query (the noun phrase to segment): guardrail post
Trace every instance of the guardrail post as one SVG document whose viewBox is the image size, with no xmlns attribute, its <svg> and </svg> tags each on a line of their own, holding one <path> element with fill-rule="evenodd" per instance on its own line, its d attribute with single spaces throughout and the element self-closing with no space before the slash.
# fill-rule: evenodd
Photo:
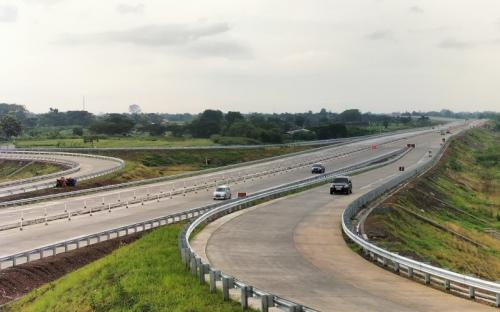
<svg viewBox="0 0 500 312">
<path fill-rule="evenodd" d="M 222 277 L 223 296 L 223 300 L 226 301 L 230 300 L 229 289 L 233 287 L 234 285 L 234 278 L 230 277 Z"/>
<path fill-rule="evenodd" d="M 445 280 L 444 282 L 444 286 L 446 291 L 450 291 L 451 287 L 450 282 L 450 280 Z"/>
<path fill-rule="evenodd" d="M 247 286 L 243 286 L 242 288 L 241 286 L 241 291 L 240 300 L 242 309 L 247 309 L 248 307 L 248 288 Z"/>
<path fill-rule="evenodd" d="M 201 258 L 200 257 L 196 257 L 195 259 L 196 269 L 196 275 L 201 275 L 202 270 L 201 266 L 202 266 Z"/>
<path fill-rule="evenodd" d="M 210 272 L 209 270 L 210 286 L 210 293 L 214 293 L 216 290 L 216 274 L 217 272 L 213 270 L 211 270 Z"/>
<path fill-rule="evenodd" d="M 303 311 L 303 307 L 300 305 L 292 305 L 294 306 L 290 306 L 289 311 L 292 312 L 301 312 Z"/>
<path fill-rule="evenodd" d="M 273 296 L 271 295 L 262 295 L 261 298 L 261 311 L 264 312 L 268 312 L 270 307 L 274 306 L 273 301 Z"/>
<path fill-rule="evenodd" d="M 408 276 L 409 278 L 413 278 L 414 275 L 413 268 L 409 267 L 408 270 Z"/>
<path fill-rule="evenodd" d="M 400 269 L 400 266 L 398 262 L 394 262 L 394 269 L 395 273 L 399 273 Z"/>
<path fill-rule="evenodd" d="M 495 305 L 497 308 L 500 307 L 500 293 L 497 293 L 496 296 L 496 301 Z"/>
<path fill-rule="evenodd" d="M 181 259 L 182 262 L 185 266 L 186 262 L 186 259 L 185 248 L 181 247 L 180 249 Z"/>
<path fill-rule="evenodd" d="M 190 263 L 191 274 L 194 276 L 196 276 L 196 261 L 195 257 L 191 256 Z"/>
<path fill-rule="evenodd" d="M 469 299 L 474 299 L 475 297 L 475 288 L 473 286 L 469 286 L 469 293 L 468 295 Z"/>
</svg>

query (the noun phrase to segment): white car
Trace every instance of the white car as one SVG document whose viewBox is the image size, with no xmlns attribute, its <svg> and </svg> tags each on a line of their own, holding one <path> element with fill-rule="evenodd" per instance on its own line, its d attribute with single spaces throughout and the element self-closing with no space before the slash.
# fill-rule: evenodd
<svg viewBox="0 0 500 312">
<path fill-rule="evenodd" d="M 231 199 L 231 191 L 229 186 L 225 185 L 220 185 L 222 186 L 217 186 L 213 194 L 213 198 L 214 200 L 219 199 L 225 200 L 226 199 Z"/>
</svg>

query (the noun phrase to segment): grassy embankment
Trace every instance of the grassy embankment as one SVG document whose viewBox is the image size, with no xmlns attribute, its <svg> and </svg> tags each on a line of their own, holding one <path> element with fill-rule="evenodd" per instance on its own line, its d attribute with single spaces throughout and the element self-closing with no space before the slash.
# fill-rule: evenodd
<svg viewBox="0 0 500 312">
<path fill-rule="evenodd" d="M 63 170 L 65 170 L 59 166 L 52 164 L 36 162 L 17 161 L 9 160 L 0 160 L 0 182 L 10 181 L 15 180 L 29 178 L 48 174 Z"/>
<path fill-rule="evenodd" d="M 240 305 L 234 301 L 228 302 L 222 302 L 222 293 L 209 294 L 208 285 L 200 285 L 195 277 L 191 276 L 182 264 L 177 248 L 177 237 L 182 225 L 173 225 L 157 229 L 128 245 L 114 251 L 109 255 L 37 289 L 6 307 L 6 311 L 166 311 L 221 311 L 241 311 Z"/>
<path fill-rule="evenodd" d="M 500 134 L 476 129 L 453 141 L 438 167 L 389 199 L 377 208 L 368 219 L 366 225 L 367 232 L 371 239 L 384 248 L 455 271 L 492 280 L 500 280 Z M 499 233 L 496 239 L 491 232 Z M 464 236 L 453 235 L 450 231 Z"/>
<path fill-rule="evenodd" d="M 314 147 L 312 146 L 293 146 L 289 147 L 278 147 L 246 149 L 185 150 L 180 150 L 170 151 L 166 150 L 150 151 L 137 151 L 133 150 L 125 151 L 94 151 L 91 153 L 122 158 L 125 162 L 125 169 L 94 179 L 86 181 L 81 181 L 76 188 L 66 189 L 49 189 L 17 195 L 5 199 L 17 199 L 31 197 L 39 195 L 58 193 L 71 190 L 88 188 L 127 182 L 191 172 L 233 164 L 276 156 L 306 150 Z"/>
</svg>

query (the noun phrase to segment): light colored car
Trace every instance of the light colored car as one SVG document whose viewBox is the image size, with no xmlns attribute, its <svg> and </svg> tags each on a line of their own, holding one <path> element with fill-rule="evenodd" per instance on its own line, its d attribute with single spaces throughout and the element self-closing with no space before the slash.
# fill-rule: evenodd
<svg viewBox="0 0 500 312">
<path fill-rule="evenodd" d="M 225 185 L 220 185 L 222 186 L 217 186 L 213 194 L 213 198 L 214 200 L 219 199 L 225 200 L 226 199 L 231 199 L 231 191 L 229 186 Z"/>
</svg>

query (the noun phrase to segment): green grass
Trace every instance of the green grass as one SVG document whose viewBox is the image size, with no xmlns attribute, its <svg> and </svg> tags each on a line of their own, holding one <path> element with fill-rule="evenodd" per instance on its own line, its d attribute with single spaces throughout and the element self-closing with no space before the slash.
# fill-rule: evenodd
<svg viewBox="0 0 500 312">
<path fill-rule="evenodd" d="M 166 311 L 190 312 L 213 311 L 241 311 L 240 305 L 234 301 L 228 302 L 223 302 L 221 293 L 210 294 L 208 285 L 200 285 L 195 277 L 191 276 L 182 264 L 177 248 L 177 237 L 182 225 L 173 225 L 157 229 L 128 245 L 116 250 L 111 254 L 33 291 L 7 307 L 5 311 Z"/>
<path fill-rule="evenodd" d="M 36 163 L 38 162 L 31 163 L 23 161 L 0 160 L 0 182 L 10 181 L 44 175 L 52 173 L 63 170 L 62 168 L 58 166 L 53 164 L 43 163 Z"/>
<path fill-rule="evenodd" d="M 476 129 L 453 141 L 446 155 L 435 170 L 416 182 L 409 188 L 397 194 L 374 211 L 367 223 L 380 225 L 376 232 L 382 231 L 386 239 L 376 240 L 376 243 L 388 249 L 456 271 L 492 280 L 500 280 L 500 240 L 493 238 L 486 230 L 493 229 L 500 232 L 500 139 L 500 135 L 483 130 Z M 479 247 L 422 221 L 397 206 L 402 206 L 414 213 L 429 219 L 480 244 Z M 446 202 L 444 204 L 434 198 Z"/>
<path fill-rule="evenodd" d="M 151 137 L 122 137 L 120 138 L 110 138 L 100 139 L 91 143 L 84 143 L 82 138 L 47 139 L 19 139 L 14 143 L 18 148 L 37 147 L 48 147 L 71 148 L 81 147 L 86 148 L 90 148 L 94 147 L 103 148 L 132 147 L 173 147 L 196 146 L 210 146 L 215 144 L 211 139 L 188 139 L 168 137 L 161 138 Z"/>
</svg>

